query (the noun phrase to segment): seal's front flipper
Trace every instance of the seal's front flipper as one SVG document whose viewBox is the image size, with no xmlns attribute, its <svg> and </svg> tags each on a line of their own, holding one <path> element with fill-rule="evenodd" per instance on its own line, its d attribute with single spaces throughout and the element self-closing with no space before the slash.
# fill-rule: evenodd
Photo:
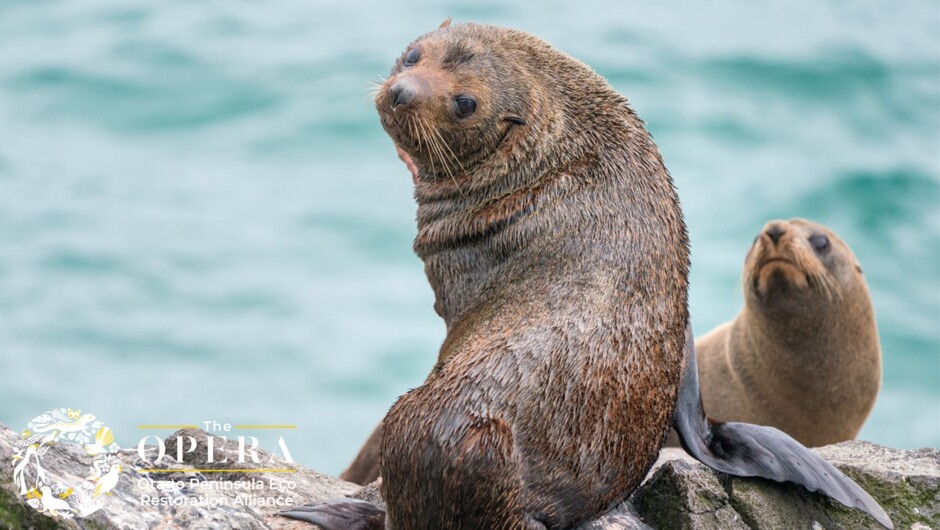
<svg viewBox="0 0 940 530">
<path fill-rule="evenodd" d="M 811 491 L 819 491 L 847 506 L 857 508 L 869 514 L 887 528 L 894 529 L 893 524 L 880 505 L 853 481 L 832 465 L 783 432 L 774 428 L 742 423 L 719 423 L 708 420 L 704 413 L 699 386 L 693 336 L 690 327 L 686 330 L 686 347 L 685 364 L 676 408 L 673 418 L 673 426 L 678 433 L 683 448 L 697 460 L 718 471 L 741 477 L 760 477 L 781 482 L 786 481 L 801 485 Z"/>
<path fill-rule="evenodd" d="M 368 502 L 355 499 L 346 498 L 318 502 L 300 506 L 281 512 L 279 515 L 316 524 L 325 530 L 379 530 L 384 529 L 385 511 Z"/>
</svg>

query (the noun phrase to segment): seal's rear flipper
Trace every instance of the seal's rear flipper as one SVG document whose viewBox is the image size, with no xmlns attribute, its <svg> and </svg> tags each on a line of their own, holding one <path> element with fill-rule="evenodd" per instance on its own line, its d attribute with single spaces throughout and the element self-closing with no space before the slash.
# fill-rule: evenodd
<svg viewBox="0 0 940 530">
<path fill-rule="evenodd" d="M 283 516 L 316 524 L 325 530 L 379 530 L 384 529 L 385 511 L 366 501 L 348 498 L 313 503 L 296 507 L 279 513 Z"/>
<path fill-rule="evenodd" d="M 673 425 L 685 450 L 702 463 L 720 472 L 743 477 L 760 477 L 781 482 L 786 481 L 801 485 L 811 491 L 819 491 L 847 506 L 857 508 L 869 514 L 887 528 L 894 529 L 893 524 L 881 506 L 853 481 L 832 465 L 783 432 L 774 428 L 742 423 L 719 423 L 708 420 L 704 413 L 699 386 L 693 336 L 690 327 L 686 330 L 686 350 L 684 371 L 673 421 Z"/>
</svg>

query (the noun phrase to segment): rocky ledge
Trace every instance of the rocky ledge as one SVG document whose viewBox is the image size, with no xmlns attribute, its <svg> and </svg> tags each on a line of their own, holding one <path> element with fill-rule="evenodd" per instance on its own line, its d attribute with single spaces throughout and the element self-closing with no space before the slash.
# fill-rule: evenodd
<svg viewBox="0 0 940 530">
<path fill-rule="evenodd" d="M 309 529 L 313 526 L 279 517 L 277 512 L 297 504 L 346 496 L 381 502 L 376 485 L 361 487 L 298 465 L 285 463 L 259 450 L 262 464 L 217 464 L 221 460 L 236 461 L 237 444 L 232 441 L 216 448 L 211 462 L 203 450 L 185 454 L 182 463 L 167 458 L 158 465 L 159 473 L 142 473 L 137 468 L 156 469 L 133 450 L 122 451 L 119 456 L 124 468 L 121 479 L 101 509 L 87 517 L 67 519 L 45 515 L 27 505 L 13 481 L 13 454 L 20 434 L 0 425 L 0 529 Z M 583 525 L 582 530 L 673 529 L 873 529 L 881 527 L 865 515 L 791 485 L 756 479 L 733 478 L 710 470 L 676 449 L 666 449 L 643 485 L 630 500 L 594 522 Z M 887 448 L 864 442 L 848 442 L 818 449 L 818 453 L 852 477 L 880 503 L 899 529 L 940 530 L 940 451 L 933 449 L 906 451 Z M 71 483 L 83 480 L 92 461 L 81 447 L 62 443 L 44 456 L 44 465 L 48 474 Z M 167 454 L 176 455 L 177 435 L 204 446 L 207 435 L 201 430 L 181 430 L 165 441 Z M 157 449 L 150 446 L 145 454 L 149 461 Z M 208 469 L 227 469 L 225 473 L 204 472 Z"/>
</svg>

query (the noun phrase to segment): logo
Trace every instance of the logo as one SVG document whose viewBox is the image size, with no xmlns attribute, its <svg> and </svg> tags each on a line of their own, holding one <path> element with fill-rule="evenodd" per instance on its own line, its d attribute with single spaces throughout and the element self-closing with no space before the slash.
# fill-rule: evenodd
<svg viewBox="0 0 940 530">
<path fill-rule="evenodd" d="M 52 517 L 65 518 L 82 517 L 92 514 L 103 506 L 120 479 L 122 463 L 117 454 L 119 449 L 110 428 L 92 414 L 83 413 L 79 409 L 59 408 L 39 415 L 28 422 L 16 447 L 12 460 L 14 484 L 19 495 L 31 507 Z M 76 461 L 77 456 L 82 466 L 89 462 L 86 475 L 75 478 L 74 470 L 56 469 L 55 464 L 63 466 Z"/>
<path fill-rule="evenodd" d="M 263 449 L 258 437 L 242 433 L 249 431 L 279 431 L 285 429 L 295 429 L 296 425 L 257 425 L 235 424 L 214 420 L 204 420 L 199 424 L 157 425 L 139 425 L 138 429 L 177 430 L 174 434 L 166 438 L 154 435 L 147 435 L 141 438 L 137 447 L 137 455 L 143 466 L 135 469 L 140 475 L 136 483 L 141 504 L 174 508 L 182 506 L 246 508 L 288 508 L 295 505 L 297 482 L 288 476 L 297 470 L 283 435 L 276 434 L 276 442 Z M 273 436 L 265 436 L 270 443 Z"/>
</svg>

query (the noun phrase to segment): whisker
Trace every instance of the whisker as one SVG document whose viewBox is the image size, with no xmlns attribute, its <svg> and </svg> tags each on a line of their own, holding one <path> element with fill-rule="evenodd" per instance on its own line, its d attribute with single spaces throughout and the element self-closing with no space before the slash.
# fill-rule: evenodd
<svg viewBox="0 0 940 530">
<path fill-rule="evenodd" d="M 421 147 L 420 142 L 421 137 L 419 132 L 417 129 L 416 119 L 413 116 L 408 118 L 408 121 L 407 121 L 411 138 L 414 138 L 416 143 L 416 148 L 420 151 Z"/>
<path fill-rule="evenodd" d="M 375 100 L 381 90 L 383 86 L 382 84 L 373 82 L 374 81 L 368 81 L 365 90 L 365 97 L 370 99 Z"/>
<path fill-rule="evenodd" d="M 435 139 L 431 134 L 433 128 L 426 122 L 422 120 L 422 125 L 427 128 L 425 129 L 426 137 L 430 147 L 434 152 L 438 161 L 442 166 L 444 173 L 450 175 L 449 167 L 447 165 L 447 161 L 445 160 Z"/>
<path fill-rule="evenodd" d="M 805 273 L 811 286 L 814 288 L 830 302 L 842 298 L 842 294 L 838 284 L 825 268 L 817 261 L 811 257 L 807 257 L 806 254 L 799 249 L 791 247 L 790 252 L 795 258 L 799 266 Z"/>
<path fill-rule="evenodd" d="M 438 154 L 445 171 L 452 179 L 453 177 L 453 173 L 448 159 L 443 151 L 436 128 L 432 124 L 427 124 L 429 131 L 435 135 L 428 134 L 434 146 L 435 150 Z"/>
<path fill-rule="evenodd" d="M 386 79 L 383 75 L 378 75 L 379 81 L 367 80 L 367 93 L 373 96 L 373 99 L 385 84 Z"/>
<path fill-rule="evenodd" d="M 436 128 L 432 128 L 439 141 L 439 145 L 446 149 L 452 159 L 460 169 L 462 174 L 466 172 L 461 163 L 452 150 L 440 134 L 440 133 Z M 466 198 L 466 197 L 459 185 L 452 171 L 448 168 L 448 172 L 453 183 L 462 197 Z"/>
<path fill-rule="evenodd" d="M 435 151 L 440 159 L 441 162 L 444 166 L 445 171 L 462 197 L 466 197 L 459 185 L 447 160 L 442 149 L 441 144 L 443 141 L 438 131 L 432 125 L 424 123 L 436 136 L 436 138 L 429 135 L 432 147 Z"/>
<path fill-rule="evenodd" d="M 409 117 L 406 123 L 407 123 L 410 138 L 413 138 L 417 140 L 417 135 L 414 129 L 414 119 L 413 117 Z"/>
<path fill-rule="evenodd" d="M 453 160 L 461 170 L 461 174 L 466 172 L 459 159 L 454 153 L 445 140 L 444 140 L 439 131 L 435 127 L 434 131 L 440 141 L 440 142 L 450 155 Z"/>
<path fill-rule="evenodd" d="M 825 274 L 825 280 L 829 285 L 830 291 L 834 296 L 835 299 L 841 301 L 843 297 L 842 291 L 838 283 L 827 271 Z M 832 297 L 829 299 L 832 300 Z"/>
<path fill-rule="evenodd" d="M 425 143 L 430 149 L 430 145 L 425 137 L 424 132 L 424 125 L 422 120 L 415 119 L 416 128 L 422 132 L 417 135 L 417 137 L 420 141 L 420 143 Z M 434 158 L 433 154 L 429 148 L 427 153 L 431 166 L 431 172 L 436 175 L 437 171 L 434 162 Z"/>
</svg>

